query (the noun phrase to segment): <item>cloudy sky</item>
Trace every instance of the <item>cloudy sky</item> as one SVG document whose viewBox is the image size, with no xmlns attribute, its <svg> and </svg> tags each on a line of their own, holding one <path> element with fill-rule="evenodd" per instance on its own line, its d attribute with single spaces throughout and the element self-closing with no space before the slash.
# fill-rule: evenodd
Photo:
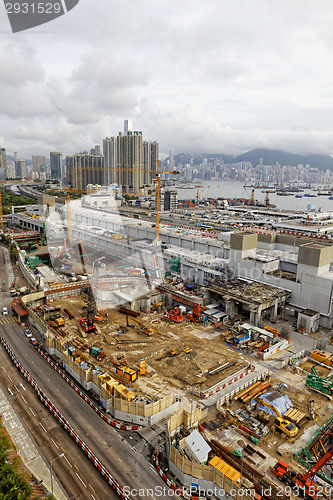
<svg viewBox="0 0 333 500">
<path fill-rule="evenodd" d="M 145 140 L 159 140 L 162 156 L 172 147 L 175 152 L 216 152 L 236 154 L 259 147 L 282 149 L 292 152 L 333 154 L 333 8 L 330 0 L 281 0 L 277 2 L 270 0 L 133 0 L 122 2 L 111 0 L 80 0 L 79 4 L 65 15 L 43 26 L 12 35 L 4 6 L 0 4 L 0 146 L 6 148 L 8 154 L 18 151 L 20 158 L 59 150 L 68 155 L 101 144 L 105 135 L 118 135 L 126 118 L 132 119 L 136 130 L 142 130 Z"/>
</svg>

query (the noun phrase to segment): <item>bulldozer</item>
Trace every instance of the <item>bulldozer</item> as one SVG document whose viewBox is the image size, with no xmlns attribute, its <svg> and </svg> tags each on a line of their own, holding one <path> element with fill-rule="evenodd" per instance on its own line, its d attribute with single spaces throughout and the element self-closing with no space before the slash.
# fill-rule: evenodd
<svg viewBox="0 0 333 500">
<path fill-rule="evenodd" d="M 299 429 L 295 424 L 288 420 L 283 418 L 277 409 L 272 405 L 268 402 L 260 398 L 257 402 L 254 409 L 256 409 L 260 404 L 272 410 L 275 416 L 274 425 L 278 430 L 286 436 L 292 438 L 296 437 L 298 433 Z"/>
</svg>

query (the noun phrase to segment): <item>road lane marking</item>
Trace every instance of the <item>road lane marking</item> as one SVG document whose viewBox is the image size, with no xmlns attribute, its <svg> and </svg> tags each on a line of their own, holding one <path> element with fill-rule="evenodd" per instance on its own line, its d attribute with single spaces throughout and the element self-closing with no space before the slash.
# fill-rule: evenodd
<svg viewBox="0 0 333 500">
<path fill-rule="evenodd" d="M 2 367 L 3 371 L 7 371 L 6 370 L 2 365 L 1 369 Z"/>
<path fill-rule="evenodd" d="M 91 484 L 89 483 L 88 483 L 90 488 L 95 492 L 95 491 Z"/>
<path fill-rule="evenodd" d="M 96 500 L 94 496 L 91 494 L 91 497 L 94 499 L 92 500 Z"/>
<path fill-rule="evenodd" d="M 59 448 L 59 447 L 55 441 L 51 438 L 51 440 L 56 447 L 58 450 Z"/>
<path fill-rule="evenodd" d="M 79 469 L 76 465 L 75 463 L 74 465 L 77 470 L 79 470 Z"/>
<path fill-rule="evenodd" d="M 62 446 L 61 448 L 65 453 L 65 450 Z"/>
<path fill-rule="evenodd" d="M 8 373 L 7 376 L 10 380 L 12 383 L 13 381 L 10 375 Z"/>
<path fill-rule="evenodd" d="M 45 433 L 47 433 L 47 431 L 41 422 L 39 422 L 40 427 L 41 426 Z"/>
<path fill-rule="evenodd" d="M 26 404 L 28 404 L 23 395 L 21 395 L 21 397 Z"/>
<path fill-rule="evenodd" d="M 9 391 L 12 396 L 13 394 L 13 393 L 9 387 L 8 386 L 8 391 Z"/>
<path fill-rule="evenodd" d="M 123 461 L 119 458 L 117 459 L 121 462 Z"/>
<path fill-rule="evenodd" d="M 19 391 L 18 387 L 14 384 L 14 386 L 17 392 L 19 392 Z"/>
<path fill-rule="evenodd" d="M 72 465 L 68 460 L 65 454 L 64 457 L 70 467 L 72 467 Z"/>
<path fill-rule="evenodd" d="M 87 487 L 83 481 L 77 473 L 76 474 L 76 475 L 81 482 L 84 486 L 86 489 Z"/>
<path fill-rule="evenodd" d="M 129 436 L 129 439 L 133 439 L 133 437 L 131 436 Z"/>
<path fill-rule="evenodd" d="M 30 406 L 29 409 L 31 413 L 32 413 L 35 418 L 36 416 L 36 415 L 32 409 L 31 408 Z"/>
<path fill-rule="evenodd" d="M 24 391 L 26 390 L 22 383 L 20 383 L 20 384 Z"/>
</svg>

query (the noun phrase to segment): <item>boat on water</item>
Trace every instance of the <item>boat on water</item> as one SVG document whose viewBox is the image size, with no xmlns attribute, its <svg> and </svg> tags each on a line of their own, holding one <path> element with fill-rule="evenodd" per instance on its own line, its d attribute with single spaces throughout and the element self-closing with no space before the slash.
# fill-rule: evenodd
<svg viewBox="0 0 333 500">
<path fill-rule="evenodd" d="M 299 194 L 295 195 L 295 198 L 301 198 L 304 196 L 302 195 Z"/>
<path fill-rule="evenodd" d="M 317 197 L 317 194 L 306 193 L 305 192 L 304 197 Z"/>
<path fill-rule="evenodd" d="M 327 199 L 332 200 L 333 200 L 333 196 L 332 196 Z"/>
</svg>

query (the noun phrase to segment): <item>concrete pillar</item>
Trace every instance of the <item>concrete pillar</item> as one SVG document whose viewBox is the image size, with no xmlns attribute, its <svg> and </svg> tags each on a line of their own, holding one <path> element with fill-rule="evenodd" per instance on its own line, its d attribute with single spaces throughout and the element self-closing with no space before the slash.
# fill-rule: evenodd
<svg viewBox="0 0 333 500">
<path fill-rule="evenodd" d="M 278 310 L 278 300 L 276 297 L 274 305 L 271 312 L 270 319 L 272 321 L 274 321 L 276 319 Z"/>
</svg>

